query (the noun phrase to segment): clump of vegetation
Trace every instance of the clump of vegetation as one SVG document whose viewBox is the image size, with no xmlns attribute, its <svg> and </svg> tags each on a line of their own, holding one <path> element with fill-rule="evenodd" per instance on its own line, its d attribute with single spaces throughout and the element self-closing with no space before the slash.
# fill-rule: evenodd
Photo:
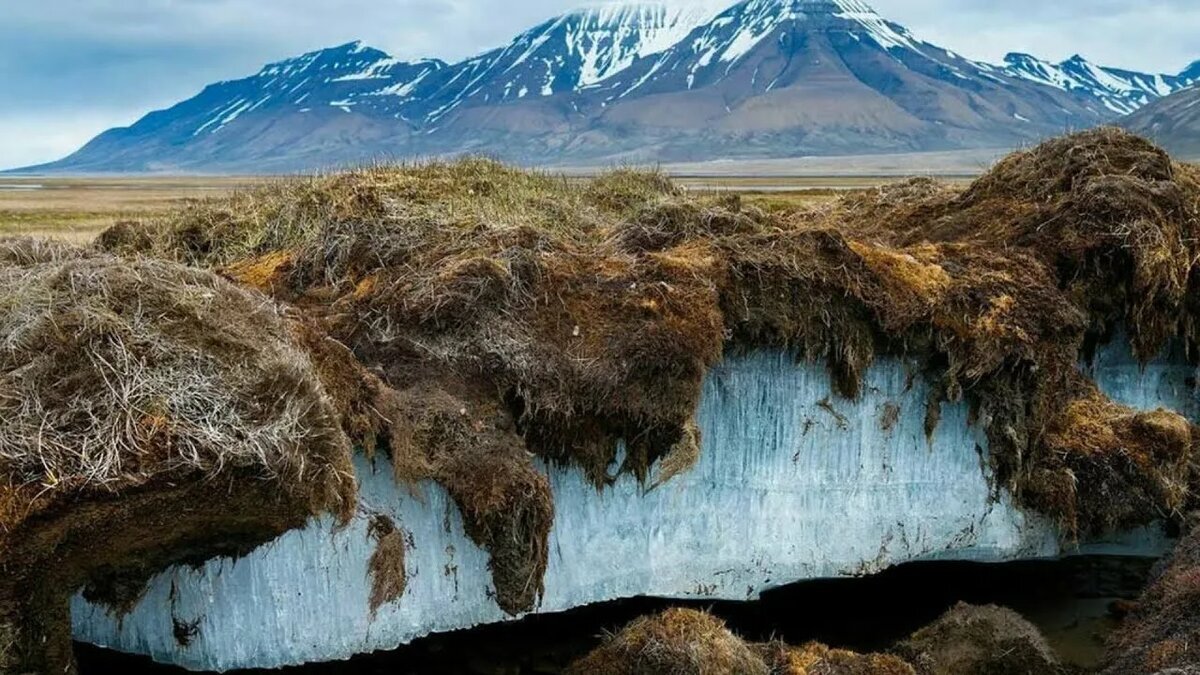
<svg viewBox="0 0 1200 675">
<path fill-rule="evenodd" d="M 0 670 L 7 672 L 61 672 L 72 663 L 68 601 L 81 586 L 117 588 L 122 578 L 146 578 L 171 563 L 196 555 L 240 552 L 302 524 L 309 516 L 329 511 L 348 519 L 356 502 L 350 447 L 335 406 L 289 325 L 272 302 L 205 271 L 156 260 L 127 261 L 33 240 L 0 241 L 0 424 L 0 557 L 5 573 L 0 588 Z"/>
<path fill-rule="evenodd" d="M 1100 332 L 1117 320 L 1126 324 L 1138 355 L 1147 359 L 1156 355 L 1165 339 L 1190 330 L 1186 298 L 1194 267 L 1200 188 L 1195 167 L 1177 163 L 1146 140 L 1115 128 L 1103 128 L 1053 139 L 1034 148 L 1009 155 L 960 194 L 927 180 L 882 190 L 879 196 L 857 196 L 844 201 L 833 215 L 851 235 L 898 246 L 960 242 L 999 253 L 1007 249 L 1023 252 L 1038 260 L 1054 275 L 1068 299 L 1086 314 L 1089 330 Z"/>
<path fill-rule="evenodd" d="M 554 515 L 553 498 L 547 478 L 534 466 L 509 411 L 492 398 L 477 395 L 480 387 L 439 377 L 393 393 L 385 410 L 392 424 L 387 446 L 392 454 L 396 478 L 416 491 L 423 480 L 435 480 L 447 489 L 462 513 L 466 535 L 492 555 L 490 565 L 499 606 L 512 615 L 534 608 L 542 597 L 544 575 L 549 557 L 548 542 Z"/>
<path fill-rule="evenodd" d="M 375 549 L 368 563 L 368 571 L 372 583 L 369 601 L 370 610 L 373 616 L 383 606 L 399 599 L 404 593 L 407 583 L 407 573 L 405 565 L 406 549 L 403 533 L 389 516 L 376 514 L 372 517 L 368 532 L 375 543 Z"/>
<path fill-rule="evenodd" d="M 863 654 L 841 649 L 834 649 L 819 643 L 808 643 L 798 648 L 776 641 L 762 645 L 756 645 L 754 649 L 768 665 L 772 675 L 917 675 L 912 666 L 897 656 L 888 654 Z"/>
<path fill-rule="evenodd" d="M 659 614 L 638 618 L 615 634 L 607 636 L 600 646 L 568 668 L 567 674 L 590 675 L 725 675 L 733 673 L 744 675 L 916 675 L 912 667 L 896 656 L 880 654 L 860 654 L 815 643 L 794 647 L 778 641 L 764 644 L 749 644 L 731 632 L 721 620 L 705 612 L 674 607 Z"/>
<path fill-rule="evenodd" d="M 723 622 L 709 614 L 695 610 L 674 608 L 660 614 L 638 618 L 617 633 L 608 637 L 601 646 L 569 667 L 566 673 L 581 675 L 719 675 L 730 673 L 742 673 L 746 675 L 769 675 L 770 669 L 748 644 L 729 631 Z"/>
<path fill-rule="evenodd" d="M 994 606 L 973 606 L 960 603 L 932 624 L 916 632 L 907 640 L 896 646 L 895 651 L 915 666 L 918 675 L 998 675 L 1006 673 L 1020 673 L 1024 675 L 1065 675 L 1066 670 L 1036 627 L 1011 609 Z"/>
<path fill-rule="evenodd" d="M 582 466 L 598 487 L 623 470 L 645 480 L 656 461 L 664 478 L 686 471 L 701 444 L 693 419 L 705 373 L 728 349 L 783 348 L 828 365 L 839 394 L 856 398 L 866 370 L 880 353 L 922 362 L 940 397 L 969 400 L 987 433 L 995 476 L 1023 502 L 1058 518 L 1068 536 L 1093 534 L 1173 515 L 1184 504 L 1191 481 L 1193 426 L 1170 412 L 1139 413 L 1107 400 L 1077 369 L 1083 344 L 1125 326 L 1141 358 L 1150 358 L 1173 336 L 1195 344 L 1192 274 L 1197 258 L 1199 185 L 1194 172 L 1134 135 L 1106 129 L 1068 136 L 1011 156 L 963 191 L 924 179 L 851 195 L 829 206 L 767 213 L 730 198 L 685 194 L 660 174 L 622 171 L 581 183 L 480 160 L 362 169 L 341 174 L 279 181 L 226 198 L 193 203 L 160 222 L 124 225 L 99 243 L 127 255 L 151 255 L 215 269 L 298 309 L 316 343 L 333 342 L 354 367 L 331 368 L 354 421 L 345 426 L 391 454 L 399 477 L 413 483 L 429 478 L 445 484 L 464 513 L 469 535 L 491 551 L 499 602 L 511 613 L 531 609 L 539 596 L 553 506 L 550 493 L 527 454 Z M 620 440 L 628 450 L 623 467 L 613 467 Z"/>
<path fill-rule="evenodd" d="M 1200 598 L 1200 531 L 1193 518 L 1191 530 L 1183 538 L 1174 551 L 1157 569 L 1153 580 L 1109 642 L 1107 675 L 1152 675 L 1158 673 L 1185 672 L 1200 660 L 1200 617 L 1195 610 Z"/>
</svg>

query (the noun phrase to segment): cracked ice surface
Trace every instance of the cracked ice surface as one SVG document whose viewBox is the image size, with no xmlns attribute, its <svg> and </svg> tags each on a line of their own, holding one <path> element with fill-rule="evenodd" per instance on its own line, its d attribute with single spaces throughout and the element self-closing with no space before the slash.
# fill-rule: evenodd
<svg viewBox="0 0 1200 675">
<path fill-rule="evenodd" d="M 966 405 L 944 403 L 941 422 L 930 440 L 923 431 L 927 388 L 918 376 L 911 384 L 903 363 L 883 358 L 869 370 L 861 401 L 834 399 L 826 370 L 775 351 L 728 357 L 707 379 L 698 417 L 703 434 L 703 453 L 696 468 L 649 493 L 627 476 L 599 494 L 577 469 L 548 468 L 556 505 L 542 613 L 640 594 L 675 598 L 748 599 L 768 589 L 806 579 L 870 573 L 903 562 L 926 559 L 1001 561 L 1063 555 L 1056 531 L 1044 518 L 1017 510 L 1006 493 L 995 495 L 989 481 L 983 432 L 968 426 Z M 453 500 L 435 483 L 421 485 L 421 500 L 393 483 L 387 461 L 358 459 L 361 511 L 351 525 L 339 530 L 326 518 L 290 533 L 237 562 L 216 559 L 197 569 L 176 567 L 156 576 L 137 608 L 121 619 L 77 596 L 71 605 L 77 639 L 196 669 L 221 670 L 335 660 L 397 646 L 424 635 L 508 619 L 493 601 L 487 554 L 468 541 Z M 1194 370 L 1165 359 L 1140 370 L 1122 346 L 1103 349 L 1093 365 L 1098 381 L 1116 399 L 1147 409 L 1162 406 L 1195 413 L 1197 398 L 1187 382 Z M 372 513 L 389 514 L 408 535 L 408 586 L 402 598 L 370 616 L 367 564 L 375 546 L 366 528 Z M 1088 543 L 1088 550 L 1119 554 L 1156 554 L 1165 546 L 1159 533 L 1147 530 L 1114 541 Z M 197 626 L 195 638 L 185 647 L 174 638 L 174 621 Z"/>
</svg>

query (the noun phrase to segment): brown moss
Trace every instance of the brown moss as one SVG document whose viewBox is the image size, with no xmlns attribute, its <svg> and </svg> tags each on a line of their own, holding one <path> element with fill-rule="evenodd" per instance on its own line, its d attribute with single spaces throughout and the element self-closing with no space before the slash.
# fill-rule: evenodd
<svg viewBox="0 0 1200 675">
<path fill-rule="evenodd" d="M 235 287 L 210 273 L 159 261 L 125 261 L 8 241 L 0 249 L 20 253 L 0 262 L 0 280 L 7 292 L 0 305 L 0 456 L 0 620 L 10 637 L 9 663 L 32 672 L 64 672 L 72 667 L 68 600 L 81 586 L 114 598 L 136 594 L 137 584 L 171 563 L 243 551 L 302 524 L 309 516 L 329 511 L 346 520 L 356 503 L 348 439 L 340 428 L 338 415 L 310 361 L 269 299 Z"/>
<path fill-rule="evenodd" d="M 406 545 L 403 531 L 397 528 L 393 520 L 385 515 L 375 514 L 372 518 L 368 532 L 377 544 L 368 563 L 368 573 L 371 578 L 371 591 L 368 604 L 373 617 L 379 608 L 402 597 L 406 589 L 407 579 L 405 564 Z"/>
<path fill-rule="evenodd" d="M 658 615 L 639 618 L 614 635 L 608 637 L 601 646 L 569 667 L 566 672 L 575 675 L 725 675 L 733 673 L 748 675 L 766 675 L 771 672 L 766 663 L 745 643 L 727 629 L 722 621 L 706 613 L 687 609 L 670 609 Z"/>
<path fill-rule="evenodd" d="M 9 545 L 4 552 L 5 580 L 0 586 L 0 634 L 9 636 L 8 662 L 0 662 L 2 672 L 74 672 L 69 600 L 81 587 L 102 587 L 114 579 L 147 579 L 170 565 L 225 555 L 241 555 L 293 528 L 300 527 L 317 505 L 295 498 L 274 481 L 267 481 L 253 471 L 231 470 L 215 478 L 183 474 L 104 497 L 94 496 L 40 512 L 6 534 Z"/>
<path fill-rule="evenodd" d="M 293 263 L 294 252 L 285 250 L 271 252 L 249 260 L 236 262 L 223 271 L 228 277 L 241 284 L 263 292 L 270 293 L 275 292 L 278 285 L 283 282 Z"/>
<path fill-rule="evenodd" d="M 566 670 L 569 675 L 752 675 L 916 675 L 912 667 L 897 656 L 879 654 L 860 654 L 813 643 L 795 647 L 779 642 L 748 644 L 729 631 L 722 621 L 705 612 L 675 607 L 658 614 L 636 619 L 617 633 L 606 637 L 600 646 Z"/>
<path fill-rule="evenodd" d="M 1195 610 L 1200 598 L 1200 536 L 1193 515 L 1191 531 L 1185 535 L 1169 558 L 1157 568 L 1154 579 L 1116 632 L 1109 639 L 1106 675 L 1147 675 L 1195 666 L 1200 657 L 1200 617 Z"/>
<path fill-rule="evenodd" d="M 1175 413 L 1160 409 L 1144 413 L 1110 402 L 1089 382 L 1078 382 L 1078 392 L 1049 419 L 1041 447 L 1047 455 L 1035 465 L 1025 484 L 1027 500 L 1048 512 L 1062 514 L 1067 525 L 1083 525 L 1085 534 L 1116 531 L 1144 523 L 1148 513 L 1167 519 L 1177 518 L 1188 498 L 1194 444 L 1193 425 Z"/>
<path fill-rule="evenodd" d="M 554 515 L 552 496 L 546 477 L 536 469 L 518 434 L 509 412 L 492 399 L 476 395 L 479 388 L 443 377 L 441 382 L 426 380 L 398 392 L 389 413 L 392 423 L 389 445 L 397 478 L 415 490 L 421 480 L 435 480 L 445 487 L 461 511 L 467 536 L 491 554 L 490 565 L 499 606 L 512 615 L 533 609 L 542 598 L 544 573 L 548 562 L 548 538 Z"/>
<path fill-rule="evenodd" d="M 972 606 L 960 603 L 932 624 L 916 632 L 907 640 L 896 646 L 894 651 L 914 665 L 919 675 L 1006 675 L 1016 673 L 1024 675 L 1061 675 L 1066 672 L 1036 627 L 1011 610 L 994 606 Z"/>
<path fill-rule="evenodd" d="M 688 471 L 696 465 L 700 458 L 701 448 L 701 431 L 694 421 L 689 421 L 680 437 L 663 456 L 658 463 L 653 486 L 657 487 Z"/>
<path fill-rule="evenodd" d="M 834 649 L 818 643 L 811 643 L 798 647 L 789 646 L 781 642 L 773 642 L 753 647 L 768 665 L 772 675 L 916 675 L 912 666 L 896 656 L 884 654 L 861 654 L 845 650 Z"/>
<path fill-rule="evenodd" d="M 1129 326 L 1136 351 L 1145 359 L 1155 355 L 1165 339 L 1180 329 L 1180 313 L 1193 267 L 1197 210 L 1195 169 L 1172 161 L 1168 155 L 1148 141 L 1118 129 L 1104 128 L 1058 138 L 1005 158 L 961 194 L 921 192 L 888 198 L 850 200 L 836 217 L 844 221 L 855 234 L 903 246 L 924 242 L 968 241 L 987 248 L 1011 247 L 1028 251 L 1057 273 L 1071 297 L 1099 321 L 1123 320 Z"/>
</svg>

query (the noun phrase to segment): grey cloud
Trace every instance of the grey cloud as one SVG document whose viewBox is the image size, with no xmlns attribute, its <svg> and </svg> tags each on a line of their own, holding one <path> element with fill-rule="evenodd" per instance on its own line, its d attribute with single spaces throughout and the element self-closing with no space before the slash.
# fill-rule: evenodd
<svg viewBox="0 0 1200 675">
<path fill-rule="evenodd" d="M 1123 0 L 1010 0 L 1004 3 L 985 0 L 877 0 L 872 4 L 884 15 L 906 25 L 918 35 L 975 58 L 997 62 L 1008 51 L 1025 51 L 1045 58 L 1060 59 L 1079 53 L 1100 64 L 1154 72 L 1177 72 L 1200 57 L 1200 45 L 1194 37 L 1200 28 L 1200 5 L 1193 0 L 1145 0 L 1138 2 Z"/>
</svg>

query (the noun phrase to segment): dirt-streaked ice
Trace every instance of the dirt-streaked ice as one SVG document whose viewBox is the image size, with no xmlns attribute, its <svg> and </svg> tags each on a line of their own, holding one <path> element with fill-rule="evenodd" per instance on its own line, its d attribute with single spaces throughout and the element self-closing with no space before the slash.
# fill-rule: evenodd
<svg viewBox="0 0 1200 675">
<path fill-rule="evenodd" d="M 899 361 L 883 359 L 869 370 L 862 399 L 854 402 L 833 397 L 827 371 L 782 353 L 761 352 L 729 358 L 708 377 L 698 417 L 703 434 L 703 457 L 693 470 L 650 492 L 629 477 L 598 493 L 576 469 L 549 469 L 556 509 L 542 613 L 641 594 L 677 598 L 751 599 L 764 590 L 806 579 L 864 574 L 909 561 L 935 558 L 999 561 L 1064 555 L 1053 525 L 1014 507 L 1009 496 L 990 483 L 983 432 L 970 426 L 965 404 L 943 404 L 941 423 L 929 440 L 924 431 L 927 386 Z M 438 485 L 422 485 L 420 500 L 393 483 L 387 460 L 357 460 L 363 499 L 358 519 L 339 531 L 326 519 L 286 535 L 239 561 L 214 560 L 200 568 L 178 567 L 157 576 L 133 613 L 119 618 L 77 596 L 72 605 L 76 638 L 195 669 L 220 670 L 334 660 L 397 646 L 427 634 L 507 619 L 493 600 L 487 555 L 466 538 L 456 506 Z M 1169 407 L 1194 415 L 1197 401 L 1188 383 L 1193 370 L 1168 359 L 1141 370 L 1120 346 L 1103 350 L 1096 363 L 1097 380 L 1115 398 L 1140 407 Z M 372 513 L 387 513 L 408 533 L 408 586 L 404 596 L 371 616 L 367 564 L 375 546 L 366 527 Z M 1112 553 L 1157 553 L 1165 545 L 1158 533 L 1146 530 L 1112 542 L 1091 542 L 1087 547 Z M 175 639 L 176 624 L 196 628 L 187 646 Z"/>
</svg>

